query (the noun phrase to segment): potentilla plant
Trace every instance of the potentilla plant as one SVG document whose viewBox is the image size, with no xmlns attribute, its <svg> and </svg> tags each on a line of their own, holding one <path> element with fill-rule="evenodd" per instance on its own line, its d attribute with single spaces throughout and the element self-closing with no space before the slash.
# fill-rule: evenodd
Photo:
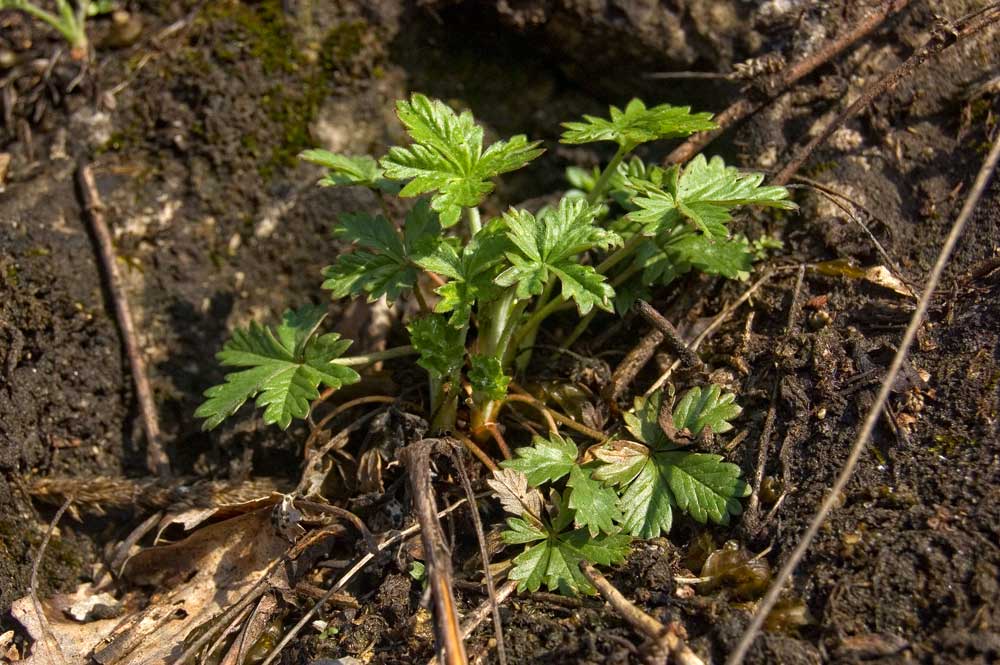
<svg viewBox="0 0 1000 665">
<path fill-rule="evenodd" d="M 402 220 L 364 211 L 340 216 L 333 234 L 357 246 L 325 269 L 323 286 L 336 298 L 357 297 L 394 302 L 413 293 L 424 311 L 407 325 L 411 344 L 373 354 L 343 356 L 351 341 L 320 332 L 325 310 L 312 306 L 287 312 L 276 330 L 255 323 L 237 332 L 217 356 L 224 366 L 241 368 L 209 391 L 197 414 L 210 430 L 254 397 L 266 423 L 287 428 L 293 418 L 305 418 L 322 385 L 334 390 L 361 378 L 352 367 L 412 354 L 427 372 L 429 411 L 434 432 L 464 432 L 483 442 L 508 401 L 511 377 L 527 367 L 537 333 L 555 313 L 575 310 L 580 322 L 563 343 L 567 347 L 584 332 L 599 310 L 622 313 L 656 286 L 667 284 L 692 269 L 736 279 L 745 278 L 762 246 L 729 232 L 733 209 L 746 204 L 793 210 L 786 188 L 762 185 L 763 174 L 744 172 L 701 154 L 686 165 L 661 168 L 630 155 L 641 144 L 715 128 L 709 114 L 633 100 L 623 110 L 611 106 L 609 118 L 591 117 L 564 124 L 563 143 L 613 142 L 618 148 L 604 169 L 571 168 L 566 175 L 572 187 L 557 203 L 535 210 L 513 207 L 484 223 L 480 209 L 498 176 L 524 167 L 543 153 L 540 143 L 519 135 L 484 146 L 484 132 L 469 112 L 457 113 L 442 102 L 418 94 L 397 103 L 397 113 L 413 144 L 392 148 L 380 159 L 310 149 L 301 157 L 328 170 L 320 185 L 367 187 L 382 201 L 389 195 L 415 200 Z M 728 522 L 746 489 L 735 466 L 684 448 L 707 427 L 720 434 L 739 411 L 733 396 L 708 385 L 691 389 L 673 411 L 674 428 L 656 422 L 663 395 L 638 403 L 625 422 L 635 440 L 614 440 L 584 452 L 555 432 L 518 451 L 492 481 L 511 517 L 506 542 L 528 544 L 510 574 L 525 588 L 537 589 L 541 583 L 566 592 L 592 591 L 573 561 L 585 560 L 606 564 L 621 560 L 631 536 L 650 538 L 670 529 L 674 507 L 700 521 Z M 432 303 L 417 283 L 424 272 L 437 284 Z M 546 502 L 538 490 L 545 485 L 550 493 Z"/>
</svg>

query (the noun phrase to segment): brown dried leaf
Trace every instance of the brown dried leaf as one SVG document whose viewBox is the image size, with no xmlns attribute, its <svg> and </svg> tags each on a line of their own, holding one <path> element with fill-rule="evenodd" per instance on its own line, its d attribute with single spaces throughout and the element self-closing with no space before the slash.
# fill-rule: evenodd
<svg viewBox="0 0 1000 665">
<path fill-rule="evenodd" d="M 14 602 L 12 613 L 36 641 L 32 656 L 23 662 L 27 665 L 46 665 L 62 662 L 66 665 L 84 665 L 96 661 L 105 665 L 164 665 L 173 661 L 184 648 L 183 643 L 192 632 L 205 625 L 242 598 L 267 572 L 272 563 L 284 555 L 290 545 L 272 527 L 270 509 L 264 508 L 201 528 L 182 541 L 174 544 L 149 548 L 135 555 L 126 563 L 124 577 L 133 583 L 161 587 L 148 605 L 123 600 L 127 613 L 125 617 L 81 623 L 68 619 L 65 613 L 77 599 L 72 596 L 57 596 L 42 603 L 47 623 L 63 657 L 61 662 L 53 647 L 45 649 L 44 629 L 29 596 Z M 268 582 L 274 588 L 287 589 L 288 585 L 279 570 Z"/>
<path fill-rule="evenodd" d="M 526 513 L 537 518 L 542 514 L 543 496 L 537 489 L 529 488 L 527 477 L 524 473 L 513 469 L 502 469 L 494 471 L 494 479 L 487 480 L 487 484 L 492 488 L 500 500 L 505 511 L 516 516 L 521 516 Z"/>
</svg>

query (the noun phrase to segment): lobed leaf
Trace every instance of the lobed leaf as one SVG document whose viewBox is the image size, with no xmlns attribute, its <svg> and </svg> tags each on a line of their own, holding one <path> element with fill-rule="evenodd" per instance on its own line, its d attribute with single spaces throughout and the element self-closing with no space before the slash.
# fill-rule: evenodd
<svg viewBox="0 0 1000 665">
<path fill-rule="evenodd" d="M 435 251 L 442 242 L 438 219 L 426 200 L 420 200 L 408 211 L 401 234 L 384 216 L 359 213 L 342 215 L 333 235 L 372 251 L 357 251 L 341 255 L 334 264 L 325 268 L 322 288 L 330 290 L 335 298 L 366 294 L 370 303 L 384 296 L 393 302 L 405 291 L 414 288 L 419 272 L 418 260 Z"/>
<path fill-rule="evenodd" d="M 527 476 L 521 471 L 507 468 L 494 471 L 494 477 L 486 481 L 498 497 L 505 511 L 518 517 L 528 517 L 534 524 L 542 515 L 543 498 L 539 490 L 529 487 Z"/>
<path fill-rule="evenodd" d="M 375 159 L 367 155 L 355 156 L 343 155 L 320 149 L 309 149 L 299 154 L 299 158 L 305 161 L 319 165 L 328 169 L 327 175 L 318 183 L 322 186 L 347 186 L 351 185 L 362 186 L 392 194 L 399 192 L 399 186 L 394 182 L 384 177 L 384 171 L 379 166 Z"/>
<path fill-rule="evenodd" d="M 557 480 L 567 475 L 576 464 L 579 450 L 572 440 L 553 432 L 547 439 L 539 436 L 533 437 L 532 446 L 517 448 L 513 459 L 502 462 L 502 467 L 519 471 L 525 475 L 530 485 L 534 487 Z"/>
<path fill-rule="evenodd" d="M 640 209 L 629 214 L 628 218 L 642 225 L 646 233 L 652 235 L 672 228 L 680 218 L 686 219 L 709 238 L 728 238 L 727 224 L 731 219 L 731 210 L 737 206 L 750 204 L 792 210 L 797 208 L 796 204 L 788 199 L 789 195 L 787 188 L 776 186 L 761 186 L 765 174 L 743 172 L 733 167 L 727 167 L 721 157 L 713 157 L 710 162 L 702 155 L 697 155 L 680 173 L 675 168 L 665 174 L 663 187 L 652 184 L 632 183 L 638 190 L 632 202 Z"/>
<path fill-rule="evenodd" d="M 494 143 L 483 153 L 483 129 L 477 125 L 469 111 L 458 114 L 443 102 L 415 93 L 410 100 L 397 101 L 397 114 L 414 142 L 410 147 L 393 147 L 380 162 L 387 176 L 396 180 L 408 180 L 399 195 L 407 197 L 434 191 L 431 201 L 431 207 L 440 214 L 442 224 L 447 228 L 458 222 L 462 208 L 476 206 L 494 189 L 490 179 L 507 172 L 519 169 L 542 153 L 538 142 L 530 142 L 522 135 Z"/>
<path fill-rule="evenodd" d="M 698 434 L 709 425 L 714 433 L 722 433 L 730 431 L 733 427 L 729 421 L 736 417 L 742 412 L 742 408 L 737 404 L 733 393 L 723 393 L 718 385 L 713 384 L 703 389 L 699 387 L 691 388 L 682 398 L 673 409 L 673 421 L 678 430 L 687 428 L 694 435 Z"/>
<path fill-rule="evenodd" d="M 412 344 L 420 354 L 416 363 L 436 377 L 448 377 L 457 374 L 464 362 L 465 350 L 463 343 L 464 337 L 461 330 L 448 325 L 443 316 L 430 315 L 413 321 L 407 326 Z"/>
<path fill-rule="evenodd" d="M 342 340 L 334 333 L 317 336 L 316 332 L 325 315 L 323 307 L 307 306 L 295 311 L 286 311 L 276 332 L 253 321 L 247 329 L 238 329 L 216 356 L 223 366 L 250 368 L 226 375 L 226 382 L 208 389 L 204 394 L 208 399 L 195 411 L 196 417 L 205 418 L 202 429 L 209 430 L 215 428 L 226 418 L 232 415 L 249 399 L 256 397 L 256 405 L 265 409 L 263 416 L 265 422 L 286 429 L 293 418 L 304 418 L 308 413 L 310 402 L 319 396 L 318 387 L 321 383 L 333 389 L 360 381 L 360 377 L 353 369 L 333 363 L 352 343 L 348 340 Z"/>
<path fill-rule="evenodd" d="M 686 137 L 696 132 L 709 130 L 717 128 L 710 113 L 690 113 L 690 107 L 676 107 L 666 104 L 647 108 L 640 99 L 632 99 L 623 111 L 617 107 L 611 106 L 609 119 L 586 115 L 583 122 L 567 122 L 562 124 L 566 129 L 561 138 L 561 143 L 578 144 L 600 141 L 614 141 L 626 150 L 630 150 L 643 143 L 666 138 Z"/>
<path fill-rule="evenodd" d="M 471 367 L 468 374 L 469 380 L 474 392 L 481 394 L 492 400 L 500 400 L 506 397 L 511 377 L 505 374 L 500 360 L 492 356 L 477 354 L 471 358 Z"/>
<path fill-rule="evenodd" d="M 585 314 L 595 307 L 610 311 L 614 292 L 603 275 L 598 274 L 593 267 L 580 264 L 576 257 L 583 252 L 596 248 L 607 249 L 621 243 L 621 238 L 615 233 L 594 225 L 597 208 L 580 199 L 574 199 L 563 197 L 557 208 L 541 212 L 536 216 L 525 210 L 511 209 L 502 217 L 507 227 L 507 235 L 515 249 L 507 253 L 507 258 L 512 265 L 497 276 L 495 282 L 501 286 L 516 286 L 517 297 L 523 299 L 541 294 L 550 278 L 554 276 L 560 280 L 563 296 L 576 302 L 580 314 Z"/>
<path fill-rule="evenodd" d="M 569 494 L 568 507 L 574 511 L 574 525 L 579 528 L 586 528 L 592 537 L 596 537 L 600 532 L 612 533 L 616 530 L 614 524 L 622 519 L 622 514 L 618 506 L 618 496 L 614 490 L 593 477 L 591 469 L 575 465 L 570 470 L 567 486 L 572 489 Z"/>
</svg>

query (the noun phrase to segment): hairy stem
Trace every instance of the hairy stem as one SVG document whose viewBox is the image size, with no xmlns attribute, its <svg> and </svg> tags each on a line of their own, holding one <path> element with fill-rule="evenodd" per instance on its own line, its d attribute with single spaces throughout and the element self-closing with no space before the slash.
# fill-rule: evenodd
<svg viewBox="0 0 1000 665">
<path fill-rule="evenodd" d="M 631 151 L 631 147 L 621 144 L 612 159 L 601 173 L 593 188 L 587 195 L 586 199 L 587 203 L 592 205 L 602 200 L 611 177 L 616 172 L 619 165 L 627 154 Z"/>
<path fill-rule="evenodd" d="M 470 238 L 478 233 L 482 227 L 480 212 L 477 207 L 471 207 L 466 209 L 469 228 Z"/>
<path fill-rule="evenodd" d="M 419 352 L 411 345 L 405 345 L 367 354 L 337 358 L 332 361 L 333 364 L 352 366 L 366 365 L 385 360 L 417 354 Z"/>
</svg>

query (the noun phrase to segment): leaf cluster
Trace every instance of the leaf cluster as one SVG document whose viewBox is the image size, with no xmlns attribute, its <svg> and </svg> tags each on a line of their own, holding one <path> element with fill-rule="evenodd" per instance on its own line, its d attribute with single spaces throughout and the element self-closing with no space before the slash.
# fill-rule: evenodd
<svg viewBox="0 0 1000 665">
<path fill-rule="evenodd" d="M 530 447 L 516 449 L 516 458 L 504 462 L 491 483 L 507 513 L 512 513 L 502 537 L 507 544 L 529 544 L 514 560 L 510 578 L 518 581 L 520 590 L 537 590 L 543 584 L 553 591 L 590 593 L 594 592 L 576 568 L 581 560 L 602 564 L 624 558 L 631 537 L 651 538 L 670 531 L 675 507 L 699 522 L 729 523 L 730 516 L 741 513 L 740 498 L 748 494 L 748 487 L 739 477 L 739 466 L 722 461 L 722 456 L 694 452 L 680 446 L 690 442 L 683 435 L 696 435 L 707 429 L 722 433 L 732 428 L 730 421 L 742 412 L 732 395 L 714 385 L 689 390 L 673 409 L 667 429 L 662 426 L 663 392 L 637 401 L 633 412 L 626 415 L 626 427 L 635 440 L 617 440 L 592 448 L 581 461 L 581 452 L 572 441 L 554 432 L 547 437 L 535 437 Z M 543 508 L 541 487 L 550 486 L 551 503 Z"/>
</svg>

